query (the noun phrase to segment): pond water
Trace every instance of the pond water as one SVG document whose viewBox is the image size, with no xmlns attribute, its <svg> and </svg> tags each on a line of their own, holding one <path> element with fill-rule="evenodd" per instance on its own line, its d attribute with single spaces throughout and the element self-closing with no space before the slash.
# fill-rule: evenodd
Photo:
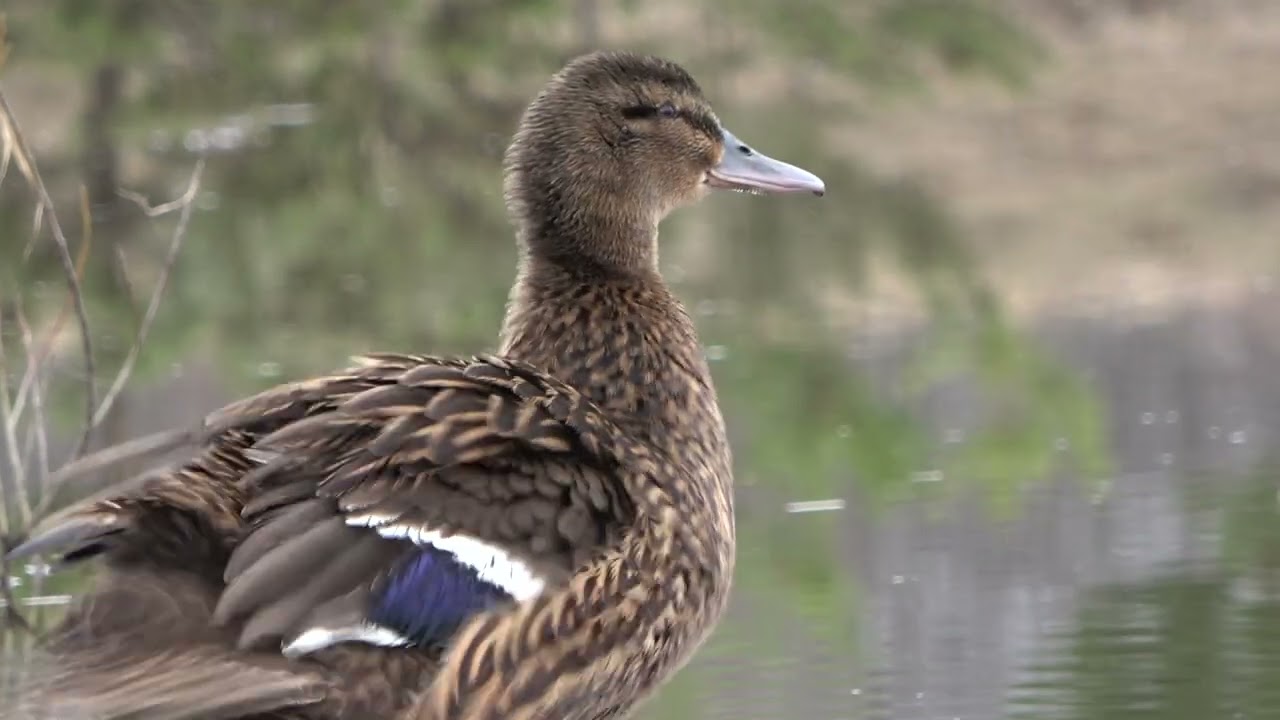
<svg viewBox="0 0 1280 720">
<path fill-rule="evenodd" d="M 1280 427 L 1280 338 L 1270 312 L 1275 300 L 1263 295 L 1231 308 L 1191 309 L 1135 322 L 1136 313 L 1048 321 L 1036 333 L 1054 356 L 1088 379 L 1105 407 L 1106 447 L 1113 473 L 1103 479 L 1062 472 L 1022 485 L 1008 511 L 994 511 L 976 490 L 870 508 L 850 481 L 841 506 L 826 513 L 838 526 L 838 556 L 850 590 L 849 617 L 812 613 L 802 622 L 754 604 L 749 592 L 739 596 L 734 617 L 694 669 L 701 717 L 938 720 L 1019 717 L 1107 720 L 1113 718 L 1252 718 L 1280 716 L 1280 572 L 1280 490 L 1271 455 Z M 926 420 L 943 440 L 964 438 L 965 388 L 941 388 L 925 405 Z M 896 365 L 893 347 L 871 355 L 864 373 Z M 927 476 L 929 482 L 964 485 L 964 478 Z"/>
</svg>

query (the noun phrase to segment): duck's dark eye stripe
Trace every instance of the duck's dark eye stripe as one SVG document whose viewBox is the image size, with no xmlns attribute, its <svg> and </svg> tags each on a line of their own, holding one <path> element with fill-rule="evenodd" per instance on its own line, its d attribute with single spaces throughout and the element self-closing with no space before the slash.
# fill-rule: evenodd
<svg viewBox="0 0 1280 720">
<path fill-rule="evenodd" d="M 628 107 L 623 109 L 622 113 L 625 119 L 634 119 L 652 117 L 656 115 L 658 111 L 656 107 L 645 105 L 639 105 Z"/>
</svg>

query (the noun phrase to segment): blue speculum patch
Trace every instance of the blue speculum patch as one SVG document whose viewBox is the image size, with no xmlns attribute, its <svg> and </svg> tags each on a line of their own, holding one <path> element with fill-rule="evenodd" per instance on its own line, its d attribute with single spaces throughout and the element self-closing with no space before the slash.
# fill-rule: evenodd
<svg viewBox="0 0 1280 720">
<path fill-rule="evenodd" d="M 402 560 L 381 587 L 375 597 L 369 620 L 395 631 L 416 645 L 429 646 L 446 642 L 468 618 L 512 597 L 505 590 L 479 577 L 475 569 L 457 560 L 453 554 L 431 546 L 423 546 Z"/>
</svg>

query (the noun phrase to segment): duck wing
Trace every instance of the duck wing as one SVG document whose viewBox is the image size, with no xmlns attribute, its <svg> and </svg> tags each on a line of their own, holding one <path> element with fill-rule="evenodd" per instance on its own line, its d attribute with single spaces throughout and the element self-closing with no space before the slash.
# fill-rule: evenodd
<svg viewBox="0 0 1280 720">
<path fill-rule="evenodd" d="M 284 659 L 279 651 L 314 658 L 282 667 L 324 671 L 327 704 L 356 707 L 354 718 L 392 697 L 400 707 L 435 679 L 419 700 L 423 718 L 470 718 L 500 695 L 530 711 L 547 704 L 555 717 L 591 704 L 596 682 L 571 682 L 572 692 L 547 693 L 571 672 L 581 680 L 589 667 L 613 680 L 657 677 L 654 664 L 676 656 L 688 639 L 669 628 L 682 613 L 700 613 L 699 602 L 723 573 L 703 565 L 716 559 L 712 526 L 684 523 L 678 507 L 714 503 L 678 477 L 674 462 L 627 434 L 572 388 L 527 365 L 491 357 L 455 360 L 378 354 L 343 372 L 271 389 L 222 409 L 205 419 L 209 434 L 202 456 L 234 460 L 202 467 L 199 460 L 143 484 L 139 491 L 74 510 L 13 551 L 15 555 L 68 546 L 103 558 L 110 571 L 80 603 L 97 611 L 90 622 L 69 618 L 64 631 L 87 642 L 53 649 L 58 667 L 77 668 L 90 685 L 55 694 L 63 702 L 111 701 L 95 691 L 123 684 L 135 663 L 170 652 L 209 653 L 209 667 Z M 109 592 L 124 587 L 158 608 L 167 608 L 182 573 L 147 561 L 150 553 L 178 561 L 185 538 L 212 533 L 228 557 L 187 575 L 201 601 L 196 611 L 181 611 L 182 622 L 160 622 L 144 602 L 112 602 Z M 257 692 L 243 675 L 254 708 L 298 706 L 309 701 L 312 680 L 264 674 Z M 173 666 L 172 691 L 188 677 L 216 675 L 195 662 Z M 279 638 L 269 652 L 244 652 L 243 648 Z M 93 650 L 109 639 L 120 653 L 104 657 Z M 137 692 L 129 702 L 139 704 L 165 694 Z M 161 585 L 150 592 L 134 572 Z M 213 692 L 204 708 L 220 713 Z M 418 648 L 447 644 L 448 654 Z"/>
<path fill-rule="evenodd" d="M 251 530 L 230 555 L 214 620 L 241 628 L 237 644 L 244 648 L 279 640 L 286 655 L 300 657 L 350 640 L 386 646 L 442 647 L 473 615 L 505 605 L 522 603 L 567 580 L 574 570 L 619 541 L 638 514 L 633 496 L 615 469 L 629 443 L 584 396 L 536 369 L 496 357 L 457 360 L 405 355 L 376 355 L 343 373 L 274 389 L 223 409 L 208 419 L 214 433 L 253 432 L 264 425 L 280 428 L 261 438 L 249 453 L 259 464 L 242 479 L 250 498 L 242 513 Z"/>
</svg>

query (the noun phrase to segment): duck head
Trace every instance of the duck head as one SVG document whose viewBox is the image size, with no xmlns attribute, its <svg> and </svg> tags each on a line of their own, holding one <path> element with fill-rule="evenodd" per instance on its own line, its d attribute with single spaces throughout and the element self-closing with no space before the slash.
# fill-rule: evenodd
<svg viewBox="0 0 1280 720">
<path fill-rule="evenodd" d="M 660 58 L 616 52 L 599 52 L 577 58 L 556 74 L 525 112 L 505 159 L 507 201 L 525 251 L 534 256 L 621 270 L 655 268 L 657 224 L 674 209 L 696 202 L 714 188 L 761 194 L 802 192 L 822 195 L 826 189 L 821 179 L 803 169 L 769 157 L 736 137 L 722 125 L 694 79 L 677 64 Z"/>
</svg>

